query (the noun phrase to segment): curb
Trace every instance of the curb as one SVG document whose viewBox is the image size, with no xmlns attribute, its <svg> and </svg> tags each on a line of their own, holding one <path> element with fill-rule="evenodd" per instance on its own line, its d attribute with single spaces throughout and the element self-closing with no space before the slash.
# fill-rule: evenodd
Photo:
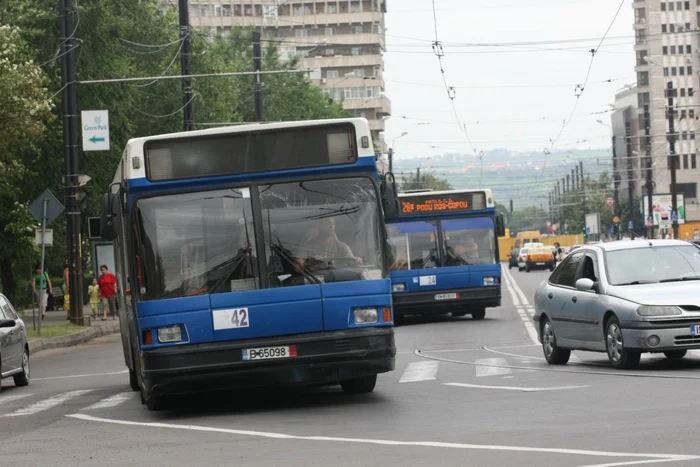
<svg viewBox="0 0 700 467">
<path fill-rule="evenodd" d="M 53 338 L 42 338 L 34 339 L 28 342 L 29 350 L 30 355 L 44 350 L 64 348 L 81 344 L 101 336 L 112 334 L 120 332 L 119 320 L 102 326 L 94 326 L 86 329 L 62 336 Z"/>
</svg>

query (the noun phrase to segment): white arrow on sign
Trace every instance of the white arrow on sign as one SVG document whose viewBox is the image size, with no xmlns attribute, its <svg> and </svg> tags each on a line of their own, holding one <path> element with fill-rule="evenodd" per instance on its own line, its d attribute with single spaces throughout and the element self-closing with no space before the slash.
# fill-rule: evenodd
<svg viewBox="0 0 700 467">
<path fill-rule="evenodd" d="M 98 111 L 82 111 L 81 114 L 83 149 L 85 151 L 107 151 L 110 149 L 109 130 L 109 119 L 107 110 L 102 110 Z"/>
</svg>

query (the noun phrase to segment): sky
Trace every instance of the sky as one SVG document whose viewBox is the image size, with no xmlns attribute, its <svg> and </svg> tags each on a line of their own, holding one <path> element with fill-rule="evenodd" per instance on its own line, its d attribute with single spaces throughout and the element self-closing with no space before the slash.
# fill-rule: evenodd
<svg viewBox="0 0 700 467">
<path fill-rule="evenodd" d="M 455 87 L 455 98 L 452 102 L 445 87 L 438 58 L 432 49 L 436 31 L 431 0 L 389 0 L 386 18 L 385 93 L 392 102 L 392 117 L 387 120 L 384 138 L 389 145 L 404 132 L 409 133 L 393 143 L 396 159 L 430 156 L 446 153 L 475 154 L 502 147 L 514 151 L 542 151 L 546 148 L 565 149 L 606 148 L 610 146 L 611 128 L 597 123 L 597 119 L 610 126 L 610 113 L 616 91 L 636 82 L 632 0 L 625 0 L 613 24 L 613 19 L 620 6 L 620 0 L 434 0 L 437 23 L 437 37 L 443 48 L 442 64 L 447 85 Z M 580 98 L 576 98 L 576 86 L 584 84 L 590 65 L 590 76 Z M 590 50 L 597 47 L 612 22 L 612 27 L 592 61 Z"/>
</svg>

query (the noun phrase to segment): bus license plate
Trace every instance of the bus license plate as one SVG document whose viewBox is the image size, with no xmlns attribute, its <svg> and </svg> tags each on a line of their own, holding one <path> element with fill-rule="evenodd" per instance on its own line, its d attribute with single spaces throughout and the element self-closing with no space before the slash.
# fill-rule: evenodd
<svg viewBox="0 0 700 467">
<path fill-rule="evenodd" d="M 459 295 L 458 293 L 446 293 L 442 294 L 436 294 L 435 296 L 435 300 L 440 300 L 457 299 Z"/>
<path fill-rule="evenodd" d="M 541 266 L 545 264 L 544 262 L 537 262 L 536 265 Z"/>
<path fill-rule="evenodd" d="M 297 356 L 296 345 L 292 345 L 290 346 L 285 346 L 267 347 L 247 349 L 242 349 L 242 357 L 243 361 L 261 360 L 283 358 L 292 358 Z"/>
<path fill-rule="evenodd" d="M 691 335 L 696 336 L 700 335 L 700 325 L 691 325 Z"/>
</svg>

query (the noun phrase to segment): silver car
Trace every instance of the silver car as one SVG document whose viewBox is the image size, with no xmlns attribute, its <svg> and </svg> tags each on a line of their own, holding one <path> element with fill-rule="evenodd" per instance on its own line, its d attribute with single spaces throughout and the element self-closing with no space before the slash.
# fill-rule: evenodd
<svg viewBox="0 0 700 467">
<path fill-rule="evenodd" d="M 606 352 L 611 363 L 617 368 L 631 369 L 639 364 L 641 352 L 665 353 L 667 358 L 674 359 L 685 357 L 688 349 L 700 349 L 700 248 L 682 240 L 645 240 L 637 239 L 583 246 L 571 252 L 546 281 L 538 286 L 535 296 L 535 320 L 546 360 L 551 364 L 567 364 L 571 350 Z"/>
<path fill-rule="evenodd" d="M 7 298 L 2 294 L 0 294 L 0 391 L 1 389 L 1 379 L 12 376 L 16 386 L 25 386 L 29 384 L 30 373 L 28 341 L 23 320 L 19 317 Z"/>
</svg>

